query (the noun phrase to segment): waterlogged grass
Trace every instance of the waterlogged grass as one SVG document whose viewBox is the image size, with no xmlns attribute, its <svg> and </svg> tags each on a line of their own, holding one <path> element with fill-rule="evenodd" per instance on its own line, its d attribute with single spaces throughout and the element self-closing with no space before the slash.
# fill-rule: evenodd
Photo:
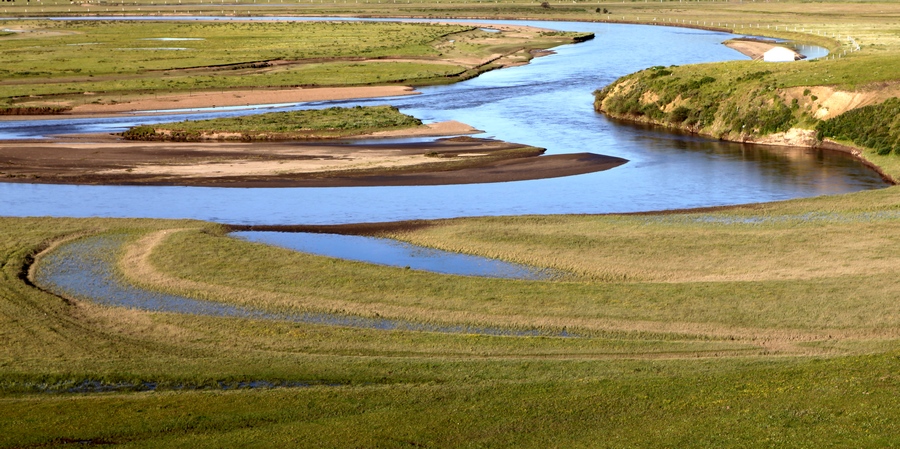
<svg viewBox="0 0 900 449">
<path fill-rule="evenodd" d="M 321 58 L 360 57 L 370 58 L 389 57 L 424 57 L 437 56 L 439 52 L 433 45 L 445 36 L 473 29 L 469 26 L 451 25 L 343 22 L 308 22 L 300 23 L 278 22 L 179 22 L 175 21 L 149 22 L 107 21 L 5 21 L 2 26 L 31 31 L 4 41 L 4 51 L 0 53 L 5 78 L 29 79 L 39 75 L 48 78 L 78 75 L 138 74 L 147 72 L 213 66 L 231 69 L 246 67 L 240 65 L 276 60 L 297 60 Z M 182 47 L 183 51 L 165 50 Z"/>
<path fill-rule="evenodd" d="M 337 137 L 366 134 L 378 131 L 404 129 L 420 126 L 422 122 L 414 117 L 400 113 L 396 108 L 388 106 L 344 108 L 335 107 L 318 110 L 306 110 L 287 112 L 277 112 L 248 116 L 197 121 L 186 121 L 131 128 L 123 134 L 124 138 L 132 140 L 172 140 L 187 141 L 220 136 L 227 138 L 232 135 L 244 140 L 257 140 Z"/>
<path fill-rule="evenodd" d="M 4 439 L 36 445 L 65 438 L 124 444 L 134 447 L 220 447 L 238 444 L 304 447 L 398 447 L 416 445 L 440 447 L 655 447 L 666 446 L 689 447 L 888 447 L 896 444 L 896 357 L 887 355 L 836 359 L 758 362 L 669 362 L 646 364 L 624 361 L 613 364 L 590 362 L 504 362 L 511 378 L 505 381 L 483 382 L 471 379 L 462 387 L 455 381 L 387 386 L 315 387 L 306 389 L 208 393 L 170 393 L 147 395 L 96 395 L 78 398 L 45 397 L 38 401 L 5 401 Z M 490 365 L 475 363 L 458 363 L 454 368 L 460 372 L 479 373 Z M 27 416 L 53 416 L 30 434 Z"/>
<path fill-rule="evenodd" d="M 229 301 L 249 302 L 246 287 L 257 293 L 251 302 L 275 308 L 335 310 L 364 315 L 416 317 L 420 321 L 443 320 L 533 327 L 548 326 L 588 333 L 608 330 L 749 338 L 757 336 L 810 339 L 869 334 L 890 338 L 898 323 L 897 288 L 890 275 L 896 263 L 897 234 L 900 218 L 893 204 L 879 213 L 809 209 L 802 213 L 782 212 L 776 205 L 716 214 L 595 217 L 513 217 L 447 220 L 419 230 L 394 236 L 418 244 L 578 273 L 570 281 L 538 282 L 467 279 L 450 282 L 445 276 L 313 257 L 206 234 L 187 232 L 166 238 L 152 253 L 153 264 L 166 272 L 159 282 L 174 291 Z M 896 201 L 896 189 L 870 193 L 870 199 L 884 194 L 888 203 Z"/>
</svg>

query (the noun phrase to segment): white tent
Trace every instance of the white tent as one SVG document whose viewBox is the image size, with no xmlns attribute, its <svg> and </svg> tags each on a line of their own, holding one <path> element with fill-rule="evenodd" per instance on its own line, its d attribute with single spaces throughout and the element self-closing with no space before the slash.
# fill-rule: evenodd
<svg viewBox="0 0 900 449">
<path fill-rule="evenodd" d="M 777 46 L 765 52 L 763 56 L 763 60 L 767 62 L 789 62 L 797 60 L 799 55 L 795 52 L 787 48 Z"/>
</svg>

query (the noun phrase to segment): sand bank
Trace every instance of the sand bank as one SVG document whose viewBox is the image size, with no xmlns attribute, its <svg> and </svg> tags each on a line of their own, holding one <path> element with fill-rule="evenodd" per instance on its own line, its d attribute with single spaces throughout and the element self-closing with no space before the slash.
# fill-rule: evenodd
<svg viewBox="0 0 900 449">
<path fill-rule="evenodd" d="M 361 86 L 357 87 L 343 87 L 242 90 L 211 92 L 184 93 L 135 98 L 112 104 L 86 104 L 73 108 L 70 114 L 107 114 L 162 110 L 208 108 L 220 106 L 242 106 L 320 101 L 412 95 L 417 93 L 412 87 L 402 86 Z"/>
<path fill-rule="evenodd" d="M 765 53 L 773 48 L 781 46 L 775 43 L 755 40 L 738 39 L 735 39 L 724 42 L 725 45 L 749 57 L 754 60 L 762 60 Z M 797 56 L 801 56 L 795 52 L 794 52 Z"/>
<path fill-rule="evenodd" d="M 338 141 L 228 142 L 183 143 L 175 142 L 132 142 L 110 135 L 92 135 L 42 141 L 20 141 L 0 142 L 0 181 L 36 183 L 137 185 L 175 185 L 229 187 L 308 187 L 341 186 L 430 185 L 499 182 L 565 176 L 605 170 L 626 163 L 624 159 L 587 153 L 563 155 L 541 156 L 543 149 L 489 139 L 458 137 L 407 143 L 373 142 L 358 144 Z M 417 136 L 469 129 L 466 125 L 453 122 L 431 127 L 414 128 L 406 135 Z"/>
</svg>

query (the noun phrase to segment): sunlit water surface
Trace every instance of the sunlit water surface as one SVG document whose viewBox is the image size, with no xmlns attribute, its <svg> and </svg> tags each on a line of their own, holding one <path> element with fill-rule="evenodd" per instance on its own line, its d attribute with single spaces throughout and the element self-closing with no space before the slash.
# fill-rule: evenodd
<svg viewBox="0 0 900 449">
<path fill-rule="evenodd" d="M 456 253 L 423 247 L 391 239 L 361 236 L 297 232 L 241 231 L 230 234 L 245 240 L 273 245 L 308 253 L 344 259 L 446 274 L 502 278 L 539 280 L 553 278 L 553 272 L 523 265 L 510 263 L 495 259 Z"/>
<path fill-rule="evenodd" d="M 594 32 L 594 41 L 556 48 L 557 54 L 533 60 L 529 65 L 490 72 L 460 84 L 422 88 L 421 95 L 385 99 L 331 102 L 239 110 L 207 111 L 189 116 L 197 119 L 300 108 L 381 104 L 389 103 L 425 121 L 459 120 L 485 130 L 483 136 L 547 148 L 549 154 L 591 152 L 626 158 L 631 162 L 608 171 L 570 177 L 505 183 L 440 186 L 325 188 L 234 188 L 48 185 L 0 183 L 0 216 L 31 216 L 192 218 L 239 224 L 325 224 L 496 215 L 633 212 L 763 202 L 857 191 L 885 187 L 879 175 L 843 154 L 796 148 L 778 148 L 727 143 L 616 122 L 594 112 L 592 92 L 621 76 L 651 66 L 740 59 L 745 57 L 721 44 L 731 34 L 657 26 L 548 22 L 515 22 L 562 30 Z M 48 134 L 82 132 L 118 132 L 136 124 L 185 119 L 185 115 L 79 120 L 75 119 L 32 122 L 0 122 L 0 138 L 32 138 Z"/>
</svg>

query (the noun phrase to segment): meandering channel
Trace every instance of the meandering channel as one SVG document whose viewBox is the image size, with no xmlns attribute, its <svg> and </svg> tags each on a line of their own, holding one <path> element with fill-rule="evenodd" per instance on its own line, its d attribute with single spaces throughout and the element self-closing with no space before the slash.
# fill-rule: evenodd
<svg viewBox="0 0 900 449">
<path fill-rule="evenodd" d="M 428 248 L 390 239 L 363 236 L 298 232 L 254 231 L 237 231 L 230 235 L 254 242 L 264 243 L 303 252 L 337 258 L 439 273 L 444 274 L 530 280 L 545 280 L 553 277 L 553 272 L 523 265 L 510 263 L 504 261 Z"/>
<path fill-rule="evenodd" d="M 423 323 L 395 319 L 375 318 L 327 313 L 278 313 L 212 301 L 201 300 L 143 289 L 129 283 L 115 272 L 116 256 L 129 240 L 128 234 L 104 234 L 79 239 L 63 244 L 41 257 L 40 262 L 32 274 L 34 283 L 44 289 L 61 296 L 91 301 L 102 305 L 156 312 L 168 312 L 207 316 L 287 321 L 336 326 L 344 326 L 375 329 L 516 336 L 573 336 L 564 330 L 558 331 L 547 329 L 511 329 L 492 327 Z"/>
<path fill-rule="evenodd" d="M 486 131 L 483 136 L 548 148 L 548 154 L 590 152 L 620 157 L 632 162 L 606 172 L 552 179 L 488 184 L 406 187 L 235 189 L 169 187 L 85 186 L 0 183 L 0 216 L 27 216 L 191 218 L 237 224 L 329 224 L 492 215 L 549 214 L 631 212 L 764 202 L 885 187 L 879 175 L 846 155 L 824 151 L 754 146 L 728 143 L 613 122 L 592 111 L 592 91 L 626 74 L 654 65 L 685 64 L 745 58 L 720 43 L 734 35 L 669 27 L 567 22 L 502 21 L 563 30 L 595 32 L 595 40 L 559 48 L 553 56 L 535 59 L 530 65 L 494 71 L 460 84 L 422 88 L 420 96 L 285 106 L 298 108 L 392 103 L 407 113 L 429 121 L 459 120 Z M 0 122 L 0 138 L 74 132 L 116 132 L 136 123 L 185 117 L 177 116 L 29 122 Z M 195 118 L 249 113 L 242 110 L 194 114 Z"/>
</svg>

